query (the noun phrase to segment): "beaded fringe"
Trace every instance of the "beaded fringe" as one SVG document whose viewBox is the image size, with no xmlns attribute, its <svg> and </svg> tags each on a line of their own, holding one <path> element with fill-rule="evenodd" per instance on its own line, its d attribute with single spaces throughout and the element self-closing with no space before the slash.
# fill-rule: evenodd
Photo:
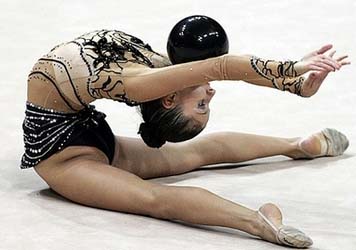
<svg viewBox="0 0 356 250">
<path fill-rule="evenodd" d="M 79 126 L 83 129 L 87 129 L 98 126 L 98 120 L 107 117 L 104 113 L 95 110 L 95 106 L 91 105 L 76 113 L 67 113 L 41 107 L 29 102 L 26 102 L 25 118 L 22 125 L 24 133 L 23 135 L 25 152 L 22 157 L 20 169 L 24 169 L 33 167 L 43 160 L 47 158 L 54 153 L 63 149 L 68 141 L 74 136 L 73 133 L 74 129 Z"/>
</svg>

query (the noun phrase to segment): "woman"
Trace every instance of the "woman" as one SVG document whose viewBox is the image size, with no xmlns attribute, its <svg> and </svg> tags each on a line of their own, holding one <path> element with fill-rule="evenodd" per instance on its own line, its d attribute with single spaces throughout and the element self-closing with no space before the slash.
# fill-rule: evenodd
<svg viewBox="0 0 356 250">
<path fill-rule="evenodd" d="M 241 230 L 271 242 L 296 247 L 306 247 L 312 244 L 311 239 L 299 230 L 282 224 L 282 216 L 278 207 L 272 204 L 265 204 L 255 211 L 222 198 L 200 187 L 166 186 L 150 182 L 144 179 L 181 174 L 205 165 L 219 163 L 235 163 L 268 156 L 283 155 L 296 159 L 340 155 L 347 149 L 348 142 L 345 136 L 335 130 L 327 129 L 306 138 L 278 138 L 229 132 L 214 133 L 188 141 L 203 130 L 209 118 L 209 103 L 216 92 L 208 83 L 214 80 L 242 80 L 253 84 L 285 90 L 306 97 L 314 95 L 329 72 L 337 70 L 349 63 L 345 61 L 346 56 L 334 59 L 334 52 L 325 55 L 331 48 L 331 44 L 309 54 L 299 61 L 278 62 L 250 56 L 235 56 L 226 54 L 228 45 L 227 40 L 222 41 L 220 50 L 214 49 L 215 54 L 204 55 L 200 58 L 181 59 L 181 64 L 178 60 L 185 52 L 176 55 L 168 50 L 174 65 L 165 57 L 137 38 L 120 31 L 102 30 L 85 34 L 69 42 L 57 46 L 38 60 L 29 76 L 26 116 L 23 124 L 25 148 L 21 168 L 34 168 L 53 190 L 72 201 L 90 206 L 118 211 L 145 215 L 170 220 L 176 219 L 192 223 L 223 226 Z M 105 114 L 96 110 L 90 103 L 100 97 L 123 102 L 131 106 L 139 106 L 144 120 L 140 127 L 141 139 L 114 136 L 105 119 Z M 204 29 L 204 22 L 216 25 L 212 19 L 200 16 L 188 18 L 177 24 L 183 36 L 190 36 L 181 31 L 198 24 L 199 29 L 193 32 L 205 32 L 208 36 L 197 36 L 203 45 L 205 37 L 213 40 L 212 45 L 220 42 L 222 31 L 217 25 L 214 32 Z M 306 79 L 301 76 L 311 70 L 315 71 Z M 164 145 L 166 141 L 174 142 L 187 141 L 180 143 L 168 143 Z M 170 38 L 176 34 L 173 28 Z"/>
</svg>

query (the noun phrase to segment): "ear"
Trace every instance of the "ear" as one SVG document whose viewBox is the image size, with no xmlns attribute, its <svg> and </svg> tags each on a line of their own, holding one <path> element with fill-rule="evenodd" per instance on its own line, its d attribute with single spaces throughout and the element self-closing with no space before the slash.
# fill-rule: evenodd
<svg viewBox="0 0 356 250">
<path fill-rule="evenodd" d="M 170 94 L 162 98 L 162 104 L 166 109 L 170 109 L 174 107 L 176 105 L 177 93 L 172 93 L 174 94 Z"/>
</svg>

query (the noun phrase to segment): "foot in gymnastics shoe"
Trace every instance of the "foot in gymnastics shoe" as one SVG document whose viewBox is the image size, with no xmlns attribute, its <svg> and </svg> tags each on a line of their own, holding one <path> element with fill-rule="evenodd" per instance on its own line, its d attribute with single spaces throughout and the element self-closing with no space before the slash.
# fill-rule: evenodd
<svg viewBox="0 0 356 250">
<path fill-rule="evenodd" d="M 307 248 L 313 244 L 311 238 L 306 235 L 301 231 L 293 227 L 284 225 L 282 223 L 282 216 L 280 211 L 278 207 L 271 203 L 263 205 L 258 211 L 258 214 L 268 227 L 274 232 L 275 238 L 274 242 L 286 246 L 297 248 Z"/>
<path fill-rule="evenodd" d="M 311 159 L 319 157 L 331 156 L 335 156 L 342 155 L 349 146 L 349 142 L 346 136 L 340 132 L 334 129 L 326 128 L 321 131 L 299 141 L 298 146 L 299 150 L 304 153 L 305 157 L 301 158 L 307 158 Z"/>
</svg>

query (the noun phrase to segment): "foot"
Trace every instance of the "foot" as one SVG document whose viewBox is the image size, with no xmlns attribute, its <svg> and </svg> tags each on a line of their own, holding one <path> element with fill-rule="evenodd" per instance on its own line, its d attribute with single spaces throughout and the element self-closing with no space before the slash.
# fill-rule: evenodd
<svg viewBox="0 0 356 250">
<path fill-rule="evenodd" d="M 261 238 L 271 242 L 292 247 L 299 248 L 305 248 L 311 246 L 313 243 L 311 239 L 298 229 L 288 226 L 282 225 L 282 216 L 281 212 L 277 206 L 270 203 L 268 203 L 259 208 L 258 213 L 258 218 L 260 225 L 260 233 L 259 235 Z"/>
<path fill-rule="evenodd" d="M 280 210 L 276 205 L 269 203 L 267 203 L 260 207 L 257 214 L 258 222 L 259 233 L 258 236 L 270 242 L 277 243 L 279 243 L 276 237 L 276 233 L 274 229 L 265 221 L 261 215 L 261 214 L 267 218 L 276 228 L 282 226 L 282 215 Z"/>
<path fill-rule="evenodd" d="M 327 128 L 317 133 L 315 133 L 305 138 L 298 139 L 297 152 L 293 153 L 292 158 L 297 159 L 311 159 L 319 157 L 332 156 L 337 156 L 343 154 L 348 147 L 349 146 L 349 142 L 346 136 L 340 132 L 334 129 Z"/>
</svg>

